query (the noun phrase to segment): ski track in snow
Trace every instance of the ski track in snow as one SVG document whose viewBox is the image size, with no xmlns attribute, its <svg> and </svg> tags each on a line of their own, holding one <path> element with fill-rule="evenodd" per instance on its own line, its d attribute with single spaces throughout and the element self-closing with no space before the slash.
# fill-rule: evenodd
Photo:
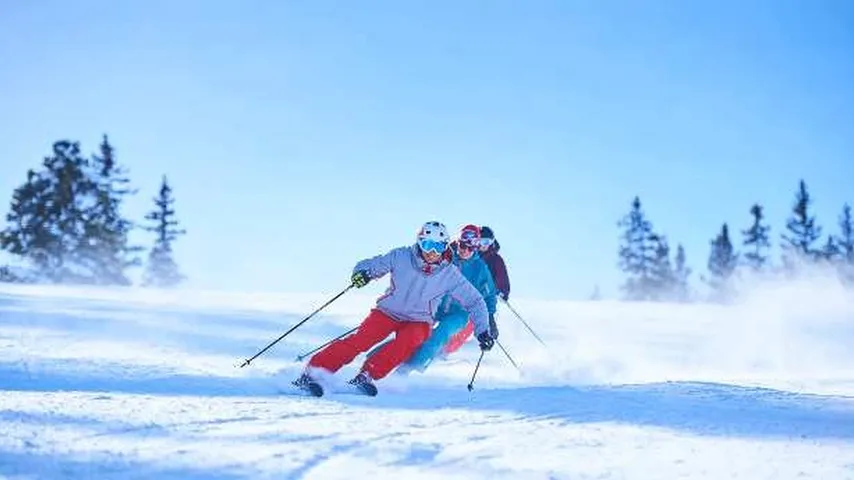
<svg viewBox="0 0 854 480">
<path fill-rule="evenodd" d="M 500 306 L 501 342 L 522 367 L 517 373 L 498 347 L 486 355 L 471 393 L 466 389 L 479 353 L 474 341 L 424 374 L 392 375 L 378 383 L 379 397 L 332 393 L 322 400 L 301 396 L 288 386 L 303 365 L 294 358 L 357 324 L 372 305 L 372 298 L 356 294 L 345 296 L 245 368 L 236 367 L 332 295 L 273 295 L 9 286 L 0 289 L 0 478 L 312 479 L 316 478 L 727 479 L 854 479 L 854 308 L 849 298 L 823 286 L 809 307 L 786 290 L 734 307 L 518 301 L 513 303 L 549 346 L 544 349 L 509 311 Z M 334 386 L 352 377 L 362 357 L 328 381 Z"/>
</svg>

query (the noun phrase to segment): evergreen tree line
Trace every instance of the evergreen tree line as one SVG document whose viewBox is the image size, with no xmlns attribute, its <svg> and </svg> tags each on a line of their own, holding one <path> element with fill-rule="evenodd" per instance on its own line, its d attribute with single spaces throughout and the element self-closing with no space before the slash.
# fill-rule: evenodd
<svg viewBox="0 0 854 480">
<path fill-rule="evenodd" d="M 749 209 L 751 221 L 742 229 L 739 248 L 728 223 L 723 223 L 720 229 L 711 240 L 706 264 L 707 272 L 700 280 L 710 288 L 707 300 L 723 302 L 734 299 L 738 294 L 738 287 L 744 280 L 768 278 L 793 278 L 817 266 L 830 268 L 847 287 L 854 287 L 854 222 L 849 204 L 844 205 L 838 219 L 838 230 L 823 237 L 823 227 L 818 224 L 811 210 L 812 200 L 805 181 L 801 180 L 784 230 L 779 237 L 781 253 L 778 264 L 771 260 L 771 227 L 767 224 L 762 205 L 757 203 Z M 644 211 L 639 197 L 634 197 L 630 211 L 617 223 L 622 230 L 619 251 L 619 266 L 627 277 L 621 288 L 623 299 L 637 301 L 668 301 L 687 302 L 701 299 L 690 289 L 689 280 L 692 270 L 687 266 L 684 247 L 679 244 L 673 257 L 667 237 L 656 230 Z"/>
<path fill-rule="evenodd" d="M 0 248 L 19 260 L 20 266 L 13 267 L 8 265 L 0 267 L 0 281 L 22 283 L 42 283 L 92 285 L 133 285 L 128 275 L 131 268 L 144 267 L 142 286 L 168 287 L 176 285 L 185 279 L 173 257 L 173 242 L 186 231 L 179 229 L 175 215 L 173 191 L 164 175 L 152 210 L 144 216 L 147 224 L 141 226 L 124 216 L 122 208 L 128 197 L 139 192 L 131 188 L 127 170 L 116 161 L 115 151 L 105 134 L 96 154 L 87 157 L 82 154 L 79 142 L 60 140 L 53 143 L 51 155 L 44 158 L 39 169 L 29 169 L 24 182 L 14 190 L 4 229 L 0 233 Z M 129 236 L 137 227 L 152 233 L 154 238 L 145 262 L 139 257 L 145 249 L 131 243 Z"/>
</svg>

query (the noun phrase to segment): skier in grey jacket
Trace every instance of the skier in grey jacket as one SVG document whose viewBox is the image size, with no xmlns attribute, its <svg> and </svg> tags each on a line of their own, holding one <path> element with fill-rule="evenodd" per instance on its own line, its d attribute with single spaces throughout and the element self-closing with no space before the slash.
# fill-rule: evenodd
<svg viewBox="0 0 854 480">
<path fill-rule="evenodd" d="M 415 245 L 396 248 L 384 254 L 357 262 L 353 270 L 352 279 L 354 286 L 361 287 L 373 280 L 390 273 L 390 285 L 354 334 L 333 342 L 310 358 L 305 372 L 295 383 L 299 385 L 313 381 L 312 368 L 320 368 L 333 373 L 395 332 L 395 337 L 366 360 L 359 373 L 350 383 L 360 386 L 367 384 L 373 387 L 373 380 L 381 379 L 413 354 L 429 336 L 438 307 L 445 295 L 452 295 L 472 317 L 476 336 L 482 350 L 490 350 L 495 342 L 490 334 L 487 307 L 480 293 L 449 260 L 448 247 L 450 238 L 444 225 L 438 222 L 426 222 L 419 231 Z"/>
</svg>

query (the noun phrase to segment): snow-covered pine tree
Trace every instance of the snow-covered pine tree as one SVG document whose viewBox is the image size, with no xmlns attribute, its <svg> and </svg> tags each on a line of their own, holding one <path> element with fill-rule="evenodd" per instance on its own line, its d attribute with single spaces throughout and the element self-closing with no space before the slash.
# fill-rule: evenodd
<svg viewBox="0 0 854 480">
<path fill-rule="evenodd" d="M 154 232 L 156 236 L 153 248 L 150 250 L 143 279 L 143 286 L 164 287 L 171 287 L 177 285 L 186 278 L 180 271 L 173 257 L 172 243 L 176 240 L 178 236 L 186 234 L 185 230 L 176 228 L 179 223 L 175 218 L 175 211 L 172 207 L 175 201 L 171 189 L 165 174 L 162 179 L 159 195 L 154 200 L 156 208 L 144 217 L 152 222 L 152 226 L 146 227 L 147 231 Z"/>
<path fill-rule="evenodd" d="M 835 243 L 837 258 L 840 274 L 844 282 L 848 285 L 854 285 L 854 221 L 851 214 L 851 207 L 846 203 L 838 220 L 840 231 Z"/>
<path fill-rule="evenodd" d="M 687 302 L 691 300 L 691 293 L 689 283 L 689 278 L 693 270 L 687 266 L 686 255 L 683 245 L 679 244 L 677 247 L 677 252 L 674 260 L 675 264 L 673 274 L 672 298 L 676 301 L 681 302 Z"/>
<path fill-rule="evenodd" d="M 675 285 L 675 276 L 674 271 L 670 257 L 670 248 L 666 236 L 654 234 L 653 239 L 655 245 L 651 284 L 650 299 L 657 301 L 665 301 L 670 300 L 673 294 Z"/>
<path fill-rule="evenodd" d="M 804 180 L 800 180 L 798 189 L 792 211 L 792 216 L 787 220 L 786 228 L 790 234 L 781 233 L 784 267 L 790 274 L 795 272 L 799 264 L 803 262 L 812 262 L 822 257 L 822 250 L 814 246 L 815 242 L 821 237 L 822 229 L 816 223 L 815 217 L 810 212 L 810 207 L 812 200 Z"/>
<path fill-rule="evenodd" d="M 79 263 L 76 255 L 82 243 L 86 220 L 85 211 L 92 206 L 95 186 L 87 174 L 88 161 L 80 155 L 79 143 L 61 139 L 53 144 L 51 155 L 44 158 L 40 171 L 28 170 L 26 181 L 14 190 L 9 213 L 6 217 L 7 226 L 0 234 L 0 247 L 27 263 L 31 271 L 27 274 L 33 281 L 53 283 L 93 283 L 92 272 Z"/>
<path fill-rule="evenodd" d="M 92 156 L 90 174 L 95 186 L 95 202 L 86 212 L 84 238 L 78 256 L 80 262 L 87 265 L 97 283 L 109 285 L 128 285 L 132 283 L 127 275 L 127 268 L 141 265 L 141 259 L 135 255 L 143 249 L 129 244 L 129 235 L 135 224 L 122 215 L 122 206 L 126 196 L 135 194 L 136 190 L 129 188 L 130 181 L 127 175 L 127 170 L 116 161 L 113 148 L 105 134 L 99 147 L 100 154 Z"/>
<path fill-rule="evenodd" d="M 656 263 L 656 251 L 659 247 L 657 236 L 653 231 L 652 223 L 647 219 L 638 196 L 633 199 L 631 211 L 618 222 L 618 226 L 623 227 L 622 240 L 619 250 L 619 266 L 629 276 L 621 288 L 627 300 L 647 300 L 652 299 L 655 289 L 654 271 Z"/>
<path fill-rule="evenodd" d="M 711 299 L 714 301 L 725 301 L 729 299 L 733 293 L 732 286 L 733 275 L 736 270 L 738 262 L 738 255 L 735 251 L 730 238 L 728 225 L 724 223 L 719 234 L 711 242 L 711 249 L 707 265 L 710 276 L 705 279 L 712 290 Z"/>
<path fill-rule="evenodd" d="M 741 232 L 744 237 L 743 245 L 750 249 L 743 254 L 743 263 L 755 272 L 760 272 L 766 268 L 769 256 L 767 252 L 770 248 L 769 232 L 771 227 L 767 225 L 763 224 L 764 216 L 763 207 L 758 203 L 751 206 L 750 213 L 753 218 L 753 222 L 750 228 Z"/>
</svg>

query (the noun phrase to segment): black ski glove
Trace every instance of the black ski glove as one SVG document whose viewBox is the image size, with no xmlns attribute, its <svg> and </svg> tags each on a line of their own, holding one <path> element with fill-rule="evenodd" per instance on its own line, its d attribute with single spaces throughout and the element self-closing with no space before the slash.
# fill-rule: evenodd
<svg viewBox="0 0 854 480">
<path fill-rule="evenodd" d="M 354 273 L 351 278 L 352 284 L 358 288 L 363 287 L 369 283 L 371 279 L 368 272 L 369 271 L 361 270 Z"/>
<path fill-rule="evenodd" d="M 490 334 L 488 330 L 477 335 L 477 339 L 479 343 L 480 348 L 484 351 L 490 351 L 494 344 L 494 340 Z"/>
<path fill-rule="evenodd" d="M 498 339 L 499 337 L 499 332 L 496 321 L 495 322 L 494 314 L 490 314 L 489 317 L 489 328 L 490 334 L 493 339 Z"/>
</svg>

